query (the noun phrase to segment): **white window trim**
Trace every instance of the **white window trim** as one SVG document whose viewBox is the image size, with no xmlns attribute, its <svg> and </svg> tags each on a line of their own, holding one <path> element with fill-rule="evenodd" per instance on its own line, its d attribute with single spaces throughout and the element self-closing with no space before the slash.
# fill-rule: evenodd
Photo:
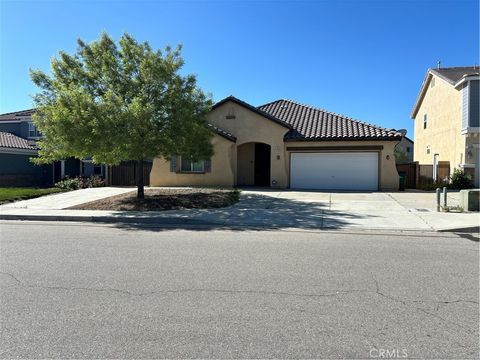
<svg viewBox="0 0 480 360">
<path fill-rule="evenodd" d="M 95 176 L 99 176 L 103 177 L 104 175 L 104 167 L 100 164 L 93 164 L 93 174 L 91 175 Z M 100 167 L 100 174 L 95 174 L 95 167 Z"/>
</svg>

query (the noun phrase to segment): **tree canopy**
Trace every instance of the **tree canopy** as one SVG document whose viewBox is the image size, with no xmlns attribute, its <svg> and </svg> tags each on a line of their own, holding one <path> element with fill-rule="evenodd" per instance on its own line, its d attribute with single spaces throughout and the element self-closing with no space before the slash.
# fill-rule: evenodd
<svg viewBox="0 0 480 360">
<path fill-rule="evenodd" d="M 141 161 L 158 156 L 169 157 L 174 154 L 180 154 L 196 160 L 208 159 L 213 153 L 211 142 L 212 133 L 207 127 L 206 115 L 211 109 L 212 101 L 197 85 L 196 76 L 179 74 L 184 62 L 181 56 L 181 45 L 175 48 L 167 47 L 163 50 L 153 50 L 147 42 L 139 43 L 130 34 L 124 34 L 116 44 L 105 32 L 99 40 L 87 43 L 79 39 L 76 53 L 71 55 L 63 51 L 51 61 L 51 76 L 39 70 L 31 70 L 31 80 L 42 90 L 33 97 L 36 107 L 34 123 L 45 137 L 39 141 L 39 157 L 33 160 L 37 163 L 48 163 L 69 157 L 81 159 L 91 157 L 94 162 L 114 165 L 127 160 Z"/>
</svg>

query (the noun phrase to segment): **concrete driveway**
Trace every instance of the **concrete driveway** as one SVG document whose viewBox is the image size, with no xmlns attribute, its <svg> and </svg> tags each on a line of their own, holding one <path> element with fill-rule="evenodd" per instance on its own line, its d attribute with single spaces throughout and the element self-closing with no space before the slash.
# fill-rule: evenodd
<svg viewBox="0 0 480 360">
<path fill-rule="evenodd" d="M 375 229 L 404 230 L 438 230 L 479 226 L 479 218 L 478 213 L 440 213 L 436 211 L 435 193 L 431 192 L 326 192 L 275 190 L 246 190 L 242 192 L 242 201 L 231 208 L 236 208 L 236 216 L 229 219 L 234 222 L 247 218 L 252 222 L 256 222 L 268 227 L 271 223 L 287 226 L 313 228 L 311 227 L 328 228 L 360 227 Z M 459 192 L 450 192 L 447 200 L 451 204 L 458 203 Z"/>
</svg>

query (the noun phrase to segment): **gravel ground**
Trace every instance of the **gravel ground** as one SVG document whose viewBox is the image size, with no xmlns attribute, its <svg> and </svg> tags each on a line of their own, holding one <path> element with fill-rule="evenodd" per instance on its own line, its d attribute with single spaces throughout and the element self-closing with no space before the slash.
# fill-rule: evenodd
<svg viewBox="0 0 480 360">
<path fill-rule="evenodd" d="M 145 189 L 145 199 L 136 199 L 136 191 L 107 198 L 70 207 L 69 209 L 86 210 L 101 210 L 124 211 L 154 211 L 207 208 L 217 208 L 230 206 L 237 202 L 239 197 L 239 192 L 236 190 L 197 188 L 191 189 Z"/>
</svg>

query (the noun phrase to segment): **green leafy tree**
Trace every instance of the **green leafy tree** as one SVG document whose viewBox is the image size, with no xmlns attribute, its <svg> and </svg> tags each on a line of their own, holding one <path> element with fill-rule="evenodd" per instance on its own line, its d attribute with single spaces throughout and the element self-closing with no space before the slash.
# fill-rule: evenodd
<svg viewBox="0 0 480 360">
<path fill-rule="evenodd" d="M 76 54 L 70 55 L 62 51 L 51 63 L 51 76 L 39 70 L 31 70 L 31 80 L 42 90 L 33 97 L 37 110 L 34 117 L 34 123 L 45 136 L 39 143 L 39 157 L 32 160 L 38 164 L 51 162 L 69 157 L 81 159 L 92 157 L 94 162 L 115 165 L 127 160 L 137 161 L 137 198 L 144 198 L 143 160 L 160 156 L 167 158 L 176 153 L 197 160 L 208 159 L 213 153 L 211 142 L 212 133 L 207 127 L 206 114 L 211 110 L 212 101 L 197 87 L 195 75 L 181 75 L 179 71 L 184 63 L 180 46 L 174 49 L 166 47 L 164 51 L 152 49 L 147 42 L 140 43 L 128 34 L 124 34 L 116 44 L 105 32 L 98 40 L 88 44 L 79 39 Z"/>
</svg>

